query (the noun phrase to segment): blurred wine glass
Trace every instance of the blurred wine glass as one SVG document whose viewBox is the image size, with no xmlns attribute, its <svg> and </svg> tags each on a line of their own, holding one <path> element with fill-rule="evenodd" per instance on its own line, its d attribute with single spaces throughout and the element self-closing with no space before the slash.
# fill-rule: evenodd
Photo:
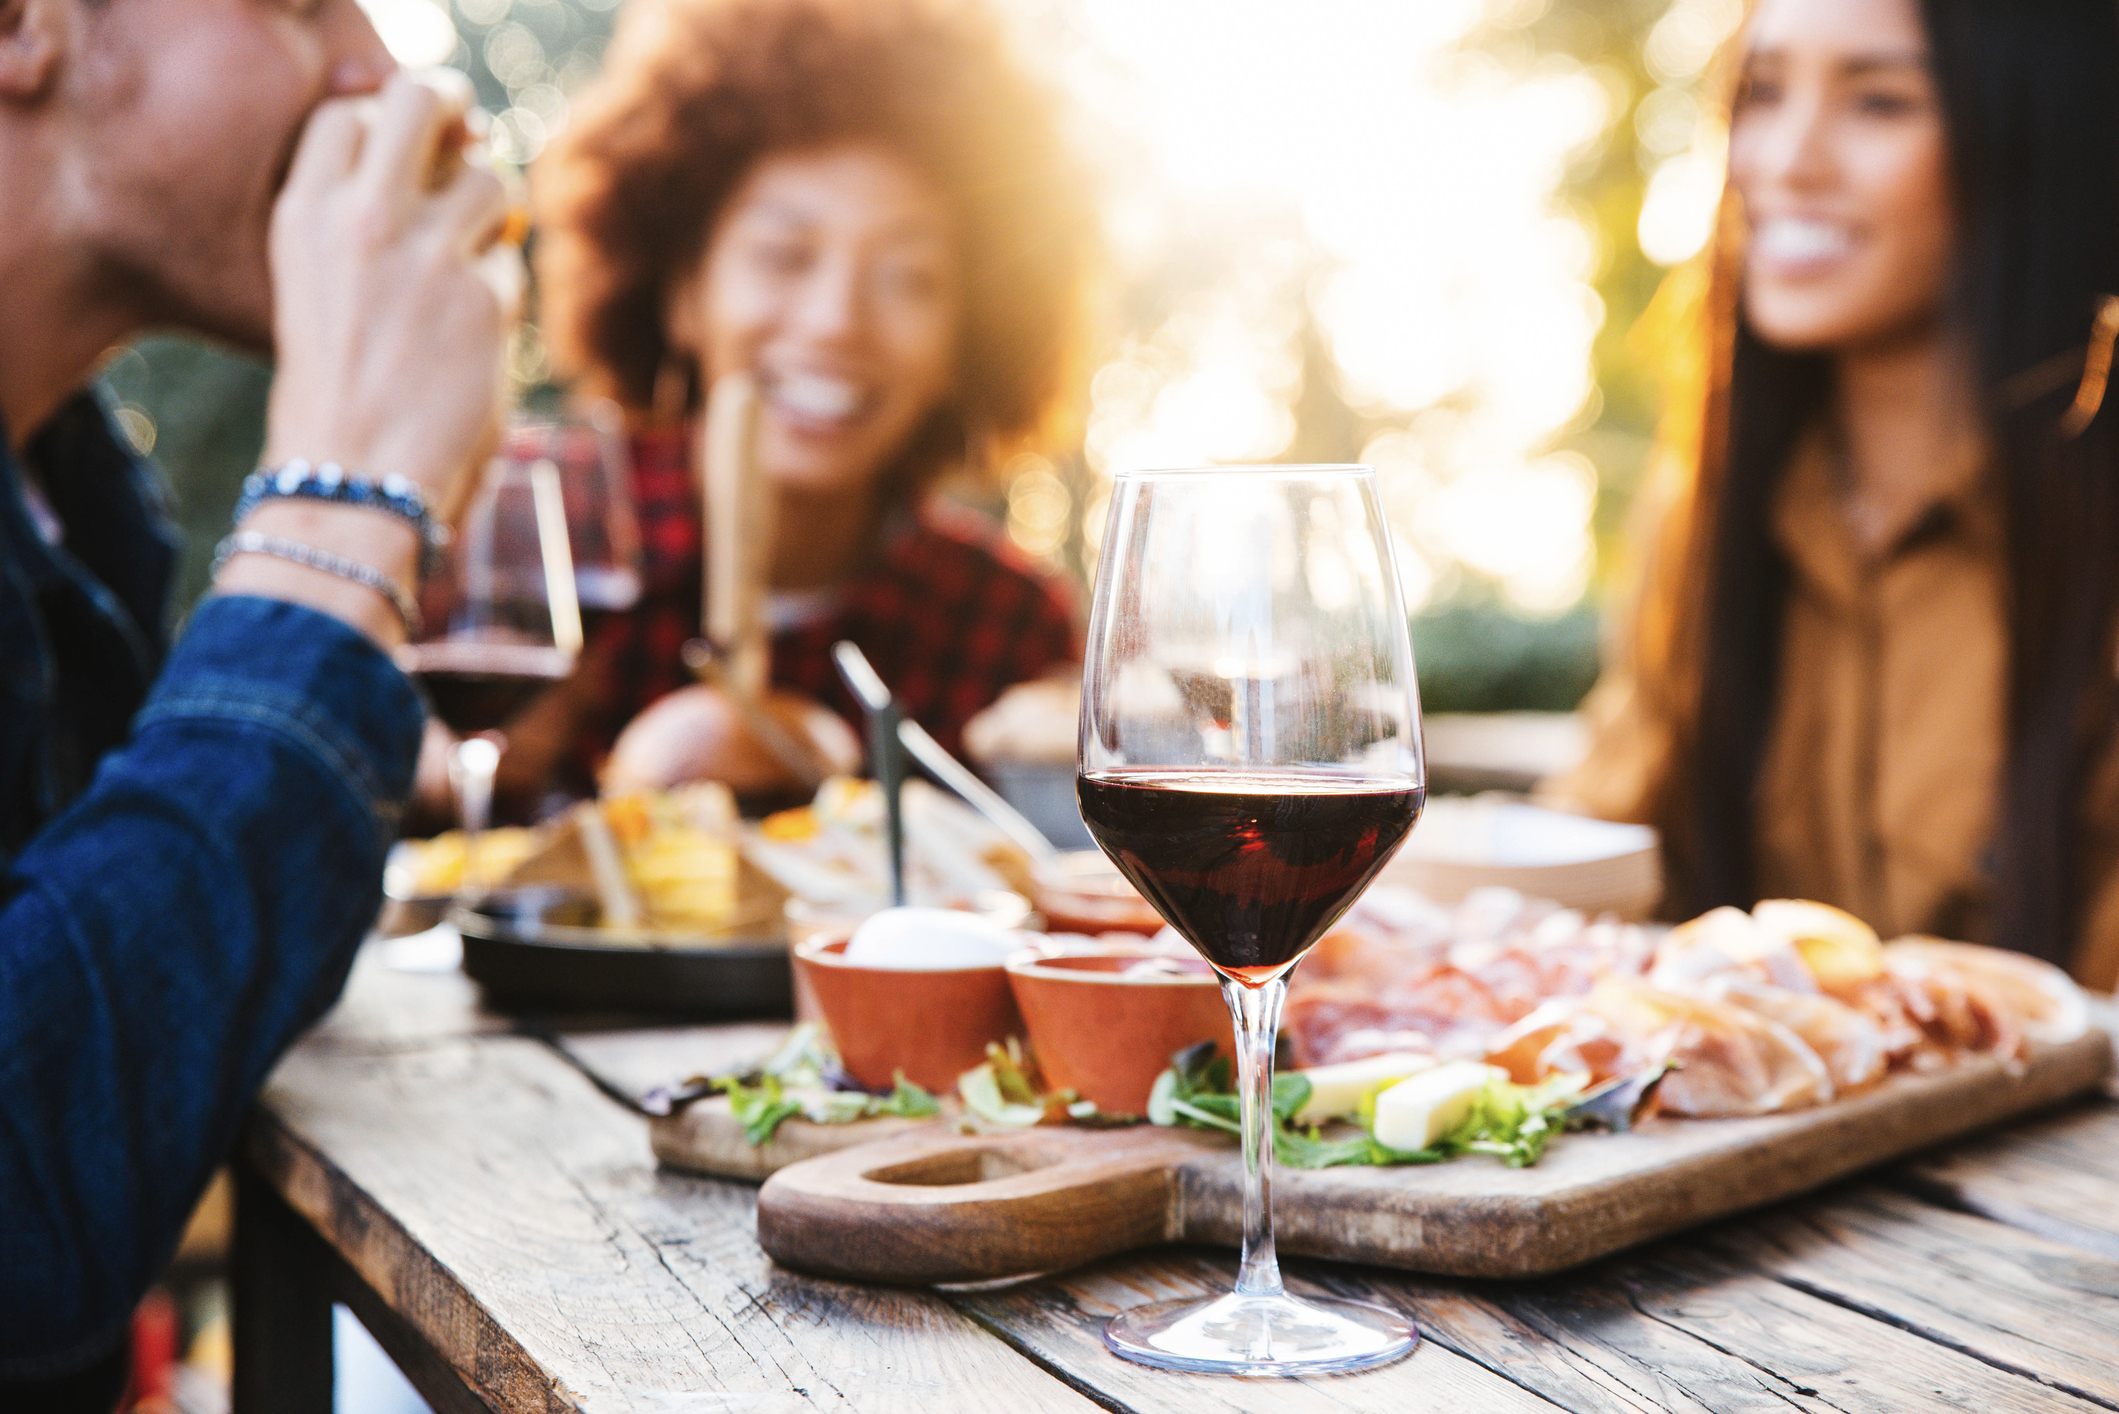
<svg viewBox="0 0 2119 1414">
<path fill-rule="evenodd" d="M 516 413 L 504 433 L 500 454 L 503 460 L 528 466 L 547 460 L 557 469 L 564 504 L 578 604 L 586 612 L 608 612 L 631 608 L 641 594 L 641 540 L 622 416 L 615 404 L 599 398 L 575 414 Z"/>
<path fill-rule="evenodd" d="M 423 590 L 423 628 L 400 652 L 400 664 L 418 682 L 433 714 L 455 735 L 448 767 L 463 827 L 471 838 L 467 858 L 476 861 L 476 838 L 489 824 L 494 776 L 505 740 L 499 728 L 532 698 L 571 672 L 582 645 L 579 595 L 568 531 L 564 489 L 556 459 L 512 439 L 488 465 L 438 568 Z M 466 887 L 474 892 L 478 881 L 467 867 Z"/>
<path fill-rule="evenodd" d="M 1087 828 L 1115 865 L 1220 974 L 1237 1033 L 1245 1182 L 1243 1258 L 1235 1291 L 1216 1300 L 1156 1304 L 1119 1313 L 1105 1328 L 1106 1345 L 1127 1358 L 1168 1368 L 1238 1374 L 1310 1374 L 1363 1368 L 1405 1355 L 1418 1337 L 1401 1315 L 1362 1302 L 1289 1297 L 1280 1281 L 1271 1222 L 1272 1050 L 1289 971 L 1381 870 L 1419 818 L 1426 787 L 1409 629 L 1372 470 L 1362 467 L 1262 467 L 1120 474 L 1114 487 L 1091 610 L 1079 725 L 1078 795 Z"/>
</svg>

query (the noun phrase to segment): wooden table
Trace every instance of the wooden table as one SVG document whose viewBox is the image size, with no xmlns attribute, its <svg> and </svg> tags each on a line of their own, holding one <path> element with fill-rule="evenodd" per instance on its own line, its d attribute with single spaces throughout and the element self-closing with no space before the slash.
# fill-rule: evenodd
<svg viewBox="0 0 2119 1414">
<path fill-rule="evenodd" d="M 1112 1312 L 1140 1302 L 1226 1288 L 1234 1254 L 1170 1248 L 1044 1278 L 972 1290 L 916 1291 L 848 1286 L 775 1269 L 754 1244 L 754 1189 L 657 1170 L 641 1123 L 546 1046 L 482 1011 L 462 978 L 391 973 L 365 960 L 339 1009 L 279 1067 L 257 1108 L 239 1172 L 235 1297 L 236 1411 L 330 1409 L 330 1300 L 349 1303 L 437 1410 L 728 1411 L 1389 1411 L 1966 1411 L 2119 1410 L 2119 1103 L 2089 1099 L 1809 1198 L 1651 1246 L 1560 1279 L 1514 1284 L 1446 1280 L 1322 1263 L 1289 1262 L 1291 1286 L 1373 1299 L 1411 1312 L 1427 1337 L 1412 1358 L 1374 1372 L 1297 1381 L 1185 1376 L 1127 1364 L 1103 1351 L 1098 1330 Z M 762 1055 L 779 1029 L 754 1026 L 578 1037 L 576 1045 L 604 1073 L 638 1086 Z"/>
</svg>

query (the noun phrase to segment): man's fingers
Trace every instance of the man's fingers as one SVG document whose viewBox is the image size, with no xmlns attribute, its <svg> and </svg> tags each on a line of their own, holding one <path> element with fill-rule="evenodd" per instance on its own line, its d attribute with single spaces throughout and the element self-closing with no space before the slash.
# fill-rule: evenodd
<svg viewBox="0 0 2119 1414">
<path fill-rule="evenodd" d="M 375 198 L 404 201 L 429 187 L 444 137 L 452 128 L 460 127 L 465 106 L 459 94 L 444 95 L 435 84 L 401 71 L 390 79 L 378 99 L 359 160 L 359 178 Z"/>
<path fill-rule="evenodd" d="M 465 167 L 432 202 L 433 222 L 449 234 L 458 249 L 474 254 L 484 249 L 498 238 L 508 221 L 511 203 L 505 186 L 494 173 Z"/>
<path fill-rule="evenodd" d="M 520 253 L 515 246 L 502 244 L 489 247 L 477 260 L 475 268 L 495 294 L 505 323 L 512 326 L 521 314 L 528 275 Z"/>
<path fill-rule="evenodd" d="M 366 127 L 357 98 L 326 101 L 313 112 L 297 144 L 283 190 L 313 193 L 344 177 L 352 169 L 360 154 Z"/>
</svg>

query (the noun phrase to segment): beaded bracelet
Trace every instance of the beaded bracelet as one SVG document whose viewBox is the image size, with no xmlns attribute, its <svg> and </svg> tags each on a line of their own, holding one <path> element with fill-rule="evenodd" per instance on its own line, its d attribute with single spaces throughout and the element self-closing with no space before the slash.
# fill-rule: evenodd
<svg viewBox="0 0 2119 1414">
<path fill-rule="evenodd" d="M 416 600 L 396 579 L 374 567 L 298 541 L 251 531 L 236 531 L 218 543 L 210 571 L 216 577 L 231 558 L 241 554 L 260 554 L 297 563 L 360 584 L 385 598 L 399 615 L 409 636 L 418 637 L 422 619 Z"/>
<path fill-rule="evenodd" d="M 298 457 L 277 468 L 260 466 L 245 479 L 232 519 L 238 525 L 263 501 L 278 498 L 309 499 L 362 507 L 396 516 L 412 524 L 421 539 L 423 570 L 431 571 L 448 538 L 447 527 L 434 520 L 417 485 L 393 472 L 375 482 L 327 461 L 317 467 Z"/>
</svg>

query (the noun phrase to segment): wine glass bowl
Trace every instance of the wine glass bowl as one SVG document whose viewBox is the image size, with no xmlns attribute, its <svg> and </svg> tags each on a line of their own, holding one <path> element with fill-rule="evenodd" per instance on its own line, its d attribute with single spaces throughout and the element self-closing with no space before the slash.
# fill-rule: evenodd
<svg viewBox="0 0 2119 1414">
<path fill-rule="evenodd" d="M 571 415 L 516 414 L 505 429 L 499 455 L 504 462 L 529 466 L 549 461 L 559 473 L 577 598 L 583 611 L 620 611 L 632 607 L 641 594 L 642 547 L 622 415 L 614 403 L 599 398 Z"/>
<path fill-rule="evenodd" d="M 425 624 L 399 652 L 399 663 L 419 684 L 432 713 L 457 736 L 448 762 L 463 828 L 475 837 L 488 823 L 493 781 L 504 739 L 498 729 L 538 693 L 571 673 L 582 642 L 579 612 L 558 471 L 549 458 L 502 455 L 490 461 L 423 597 Z"/>
<path fill-rule="evenodd" d="M 1236 1291 L 1215 1301 L 1136 1308 L 1112 1319 L 1105 1343 L 1125 1357 L 1164 1367 L 1234 1373 L 1316 1373 L 1378 1365 L 1412 1350 L 1418 1334 L 1398 1314 L 1362 1303 L 1289 1298 L 1281 1285 L 1270 1225 L 1270 1056 L 1289 971 L 1379 872 L 1417 821 L 1426 791 L 1409 629 L 1373 473 L 1366 468 L 1269 466 L 1121 474 L 1115 484 L 1092 603 L 1080 720 L 1078 791 L 1084 822 L 1114 864 L 1219 973 L 1238 1034 L 1245 1172 L 1245 1248 Z"/>
</svg>

